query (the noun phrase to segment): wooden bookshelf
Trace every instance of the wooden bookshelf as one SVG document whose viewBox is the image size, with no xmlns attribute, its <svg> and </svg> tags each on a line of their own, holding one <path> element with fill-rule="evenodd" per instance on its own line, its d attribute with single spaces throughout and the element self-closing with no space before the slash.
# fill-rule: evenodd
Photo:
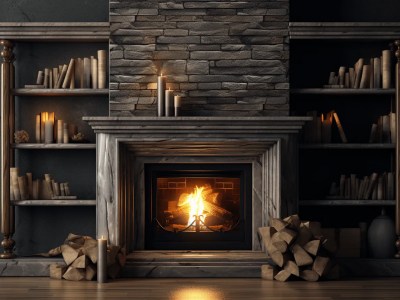
<svg viewBox="0 0 400 300">
<path fill-rule="evenodd" d="M 15 96 L 19 96 L 46 97 L 55 96 L 53 97 L 62 96 L 109 96 L 109 89 L 36 89 L 20 88 L 12 90 L 12 94 Z"/>
<path fill-rule="evenodd" d="M 299 203 L 300 206 L 395 206 L 397 201 L 393 200 L 358 200 L 344 199 L 342 200 L 300 200 Z"/>
<path fill-rule="evenodd" d="M 96 204 L 96 200 L 83 200 L 77 199 L 75 200 L 17 200 L 11 201 L 11 205 L 16 206 L 95 206 Z"/>
<path fill-rule="evenodd" d="M 301 144 L 298 148 L 305 150 L 319 150 L 317 149 L 326 150 L 366 150 L 370 149 L 373 150 L 394 150 L 395 148 L 395 144 L 387 143 L 329 143 L 325 144 Z"/>
<path fill-rule="evenodd" d="M 11 146 L 15 149 L 34 150 L 83 150 L 96 149 L 96 144 L 94 143 L 89 143 L 81 144 L 77 143 L 59 144 L 55 143 L 49 144 L 45 144 L 39 143 L 41 144 L 33 143 L 23 143 L 21 144 L 14 144 Z"/>
</svg>

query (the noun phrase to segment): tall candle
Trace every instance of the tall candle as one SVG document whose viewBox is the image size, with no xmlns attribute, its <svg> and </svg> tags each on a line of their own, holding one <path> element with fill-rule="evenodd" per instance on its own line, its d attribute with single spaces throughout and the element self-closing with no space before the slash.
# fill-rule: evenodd
<svg viewBox="0 0 400 300">
<path fill-rule="evenodd" d="M 63 121 L 61 120 L 57 120 L 57 143 L 63 143 Z"/>
<path fill-rule="evenodd" d="M 173 116 L 173 91 L 170 90 L 170 89 L 165 91 L 165 116 Z"/>
<path fill-rule="evenodd" d="M 63 143 L 69 143 L 68 125 L 69 124 L 65 123 L 63 125 Z"/>
<path fill-rule="evenodd" d="M 36 143 L 40 143 L 41 141 L 41 132 L 40 134 L 41 128 L 41 118 L 40 114 L 37 114 L 36 117 L 36 125 L 35 130 L 36 128 L 35 133 Z"/>
<path fill-rule="evenodd" d="M 53 136 L 54 126 L 52 121 L 51 120 L 47 120 L 46 122 L 45 120 L 45 141 L 43 142 L 48 143 L 53 143 Z"/>
<path fill-rule="evenodd" d="M 107 281 L 107 239 L 104 238 L 104 236 L 100 236 L 102 237 L 98 240 L 98 249 L 97 270 L 97 280 L 99 283 L 103 283 Z"/>
<path fill-rule="evenodd" d="M 174 98 L 174 108 L 175 116 L 179 116 L 180 115 L 181 105 L 181 96 L 175 95 Z"/>
<path fill-rule="evenodd" d="M 165 99 L 166 81 L 165 76 L 162 76 L 162 73 L 161 76 L 158 76 L 157 86 L 158 98 L 158 116 L 165 116 Z"/>
</svg>

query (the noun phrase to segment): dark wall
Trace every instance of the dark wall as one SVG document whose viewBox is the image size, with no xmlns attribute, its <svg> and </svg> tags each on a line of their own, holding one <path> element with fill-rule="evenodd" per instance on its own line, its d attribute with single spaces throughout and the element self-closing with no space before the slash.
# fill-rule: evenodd
<svg viewBox="0 0 400 300">
<path fill-rule="evenodd" d="M 95 207 L 16 207 L 16 233 L 14 237 L 16 244 L 16 253 L 23 256 L 46 251 L 61 244 L 69 232 L 94 236 L 96 232 L 96 225 Z M 104 22 L 109 20 L 109 0 L 0 0 L 0 22 Z M 59 180 L 70 181 L 74 194 L 83 199 L 95 199 L 95 151 L 84 152 L 76 151 L 61 153 L 53 151 L 19 151 L 16 156 L 17 162 L 20 168 L 20 175 L 28 171 L 36 173 L 35 177 L 41 177 L 44 173 L 49 172 Z M 68 62 L 71 57 L 81 57 L 95 54 L 97 49 L 108 49 L 107 43 L 86 45 L 78 43 L 61 44 L 57 43 L 18 43 L 14 50 L 16 58 L 15 66 L 17 70 L 16 82 L 19 87 L 33 82 L 38 70 L 42 68 Z M 85 123 L 77 121 L 80 115 L 108 115 L 108 99 L 103 99 L 65 98 L 49 99 L 33 98 L 24 99 L 19 98 L 16 102 L 17 110 L 22 118 L 17 118 L 16 129 L 26 129 L 33 137 L 33 116 L 40 111 L 58 111 L 59 117 L 70 118 L 85 132 L 88 139 L 94 142 L 94 135 Z M 0 233 L 0 241 L 4 237 Z"/>
<path fill-rule="evenodd" d="M 109 0 L 25 0 L 0 0 L 0 22 L 60 22 L 64 21 L 73 22 L 101 22 L 108 21 L 109 13 Z"/>
</svg>

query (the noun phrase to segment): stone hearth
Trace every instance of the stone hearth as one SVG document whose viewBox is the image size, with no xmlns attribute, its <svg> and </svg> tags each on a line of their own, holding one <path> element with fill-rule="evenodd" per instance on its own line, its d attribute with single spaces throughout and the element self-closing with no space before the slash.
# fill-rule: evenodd
<svg viewBox="0 0 400 300">
<path fill-rule="evenodd" d="M 198 272 L 194 272 L 195 266 L 216 270 L 225 268 L 230 264 L 234 267 L 249 267 L 250 273 L 244 276 L 259 274 L 259 265 L 265 262 L 266 257 L 260 260 L 262 250 L 257 236 L 257 228 L 266 225 L 270 217 L 281 217 L 297 212 L 298 189 L 297 184 L 298 133 L 309 117 L 242 117 L 238 118 L 220 117 L 177 117 L 173 118 L 145 117 L 84 117 L 97 134 L 97 236 L 105 235 L 111 243 L 127 247 L 130 254 L 128 267 L 136 268 L 135 272 L 126 271 L 127 275 L 138 276 L 187 276 L 199 276 Z M 252 170 L 252 251 L 233 251 L 218 252 L 146 251 L 144 243 L 144 166 L 148 163 L 251 163 Z M 192 274 L 187 268 L 187 259 L 191 260 Z M 176 271 L 182 264 L 186 266 L 185 272 Z M 215 271 L 214 276 L 226 276 L 227 274 Z M 229 260 L 224 258 L 229 252 Z"/>
</svg>

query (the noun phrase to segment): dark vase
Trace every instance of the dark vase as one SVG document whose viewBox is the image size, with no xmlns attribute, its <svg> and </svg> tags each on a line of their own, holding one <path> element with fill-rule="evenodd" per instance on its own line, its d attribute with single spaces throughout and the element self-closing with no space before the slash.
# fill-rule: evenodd
<svg viewBox="0 0 400 300">
<path fill-rule="evenodd" d="M 375 258 L 393 258 L 395 253 L 395 239 L 396 241 L 395 227 L 394 223 L 391 218 L 387 216 L 384 209 L 382 209 L 381 215 L 377 216 L 372 222 L 368 230 L 368 236 L 369 256 Z"/>
</svg>

